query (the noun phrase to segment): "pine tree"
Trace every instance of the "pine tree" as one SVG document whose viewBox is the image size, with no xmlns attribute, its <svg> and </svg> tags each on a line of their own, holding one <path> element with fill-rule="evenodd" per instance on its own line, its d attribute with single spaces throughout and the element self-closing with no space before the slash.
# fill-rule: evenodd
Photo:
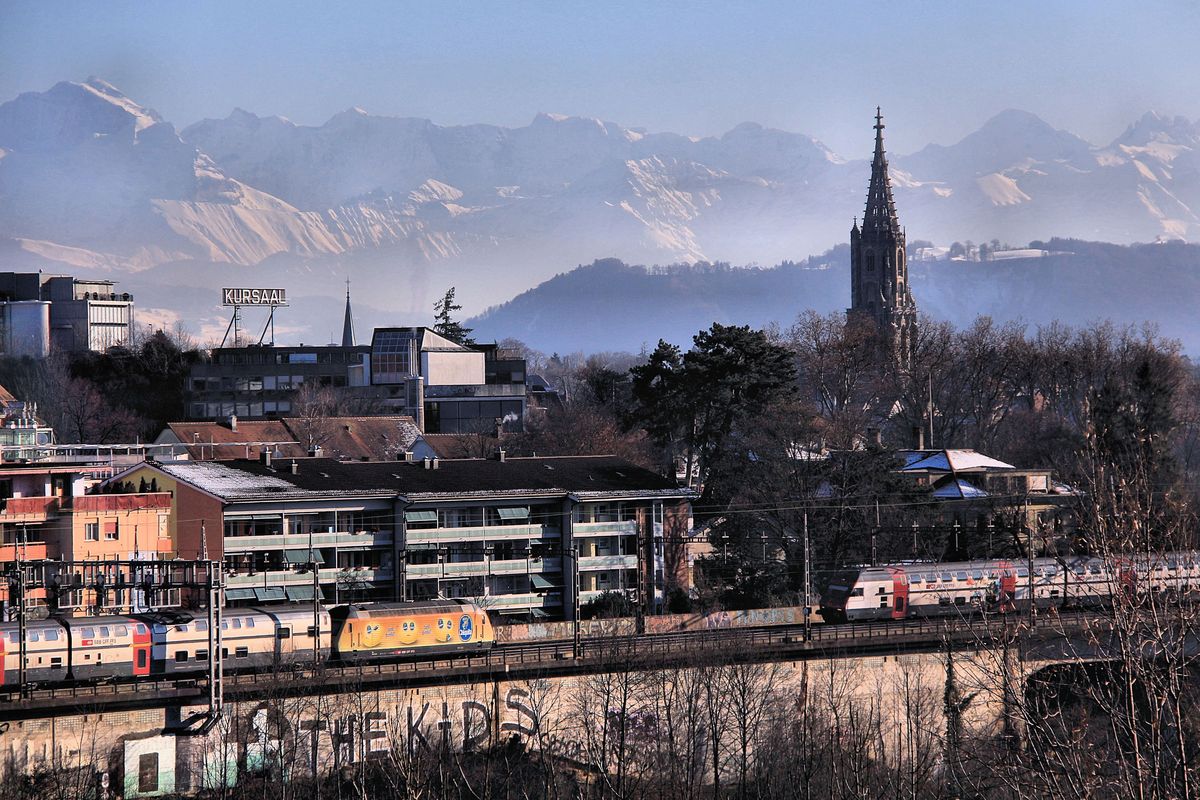
<svg viewBox="0 0 1200 800">
<path fill-rule="evenodd" d="M 462 306 L 455 303 L 455 294 L 456 288 L 452 286 L 446 292 L 443 298 L 434 304 L 435 316 L 435 324 L 433 330 L 440 335 L 461 345 L 468 346 L 475 344 L 474 340 L 469 336 L 473 329 L 467 328 L 451 317 L 453 313 L 461 310 Z"/>
</svg>

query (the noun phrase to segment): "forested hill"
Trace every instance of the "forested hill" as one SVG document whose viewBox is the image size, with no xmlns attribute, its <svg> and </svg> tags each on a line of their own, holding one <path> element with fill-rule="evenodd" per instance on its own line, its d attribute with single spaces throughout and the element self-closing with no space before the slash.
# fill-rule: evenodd
<svg viewBox="0 0 1200 800">
<path fill-rule="evenodd" d="M 722 264 L 658 267 L 631 266 L 614 259 L 604 259 L 559 275 L 469 321 L 479 339 L 514 337 L 546 352 L 621 350 L 636 352 L 662 338 L 686 346 L 694 333 L 715 321 L 760 327 L 774 322 L 787 327 L 803 310 L 844 311 L 849 303 L 849 250 L 842 244 L 821 256 L 768 268 L 740 268 Z M 1020 319 L 1035 325 L 1057 320 L 1077 326 L 1105 319 L 1121 324 L 1157 323 L 1162 334 L 1180 339 L 1188 353 L 1200 353 L 1200 324 L 1196 324 L 1196 305 L 1200 300 L 1200 246 L 1177 242 L 1124 246 L 1077 240 L 1056 239 L 1031 244 L 1046 255 L 981 261 L 909 261 L 913 292 L 922 313 L 963 326 L 982 313 L 999 320 Z"/>
</svg>

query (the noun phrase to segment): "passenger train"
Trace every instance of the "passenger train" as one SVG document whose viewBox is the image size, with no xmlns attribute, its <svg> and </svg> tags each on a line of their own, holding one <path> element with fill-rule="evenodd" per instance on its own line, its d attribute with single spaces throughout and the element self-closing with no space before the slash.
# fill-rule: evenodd
<svg viewBox="0 0 1200 800">
<path fill-rule="evenodd" d="M 315 623 L 313 607 L 287 605 L 223 609 L 221 624 L 223 663 L 226 670 L 265 670 L 310 665 L 314 662 L 359 663 L 415 656 L 485 652 L 494 645 L 494 632 L 485 610 L 465 600 L 439 600 L 418 602 L 336 606 L 330 609 L 318 608 Z M 118 679 L 180 676 L 207 672 L 209 659 L 209 624 L 206 615 L 180 611 L 133 615 L 42 619 L 26 624 L 26 682 L 40 685 Z M 0 686 L 13 686 L 19 682 L 19 625 L 14 622 L 0 623 Z"/>
<path fill-rule="evenodd" d="M 1183 552 L 1151 557 L 1118 557 L 1105 559 L 1093 557 L 1039 558 L 1028 561 L 984 560 L 953 563 L 907 563 L 845 570 L 834 577 L 820 597 L 822 619 L 832 622 L 905 619 L 911 617 L 946 616 L 985 610 L 1006 613 L 1028 608 L 1031 602 L 1041 609 L 1056 606 L 1097 606 L 1111 603 L 1116 593 L 1134 594 L 1155 591 L 1176 597 L 1200 593 L 1200 552 Z"/>
</svg>

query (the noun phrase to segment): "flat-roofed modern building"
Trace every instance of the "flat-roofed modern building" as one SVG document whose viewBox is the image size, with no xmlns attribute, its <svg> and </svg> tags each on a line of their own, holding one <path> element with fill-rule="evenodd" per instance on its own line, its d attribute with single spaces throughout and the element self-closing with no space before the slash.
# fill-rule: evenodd
<svg viewBox="0 0 1200 800">
<path fill-rule="evenodd" d="M 128 342 L 133 331 L 134 307 L 132 295 L 116 292 L 114 281 L 77 279 L 69 276 L 6 272 L 0 274 L 0 343 L 5 348 L 4 354 L 43 357 L 52 349 L 70 352 L 85 350 L 103 351 Z"/>
<path fill-rule="evenodd" d="M 687 581 L 683 545 L 691 525 L 691 492 L 654 473 L 615 457 L 503 458 L 348 463 L 322 458 L 245 460 L 216 463 L 146 463 L 115 477 L 113 482 L 151 480 L 174 495 L 173 536 L 183 557 L 196 557 L 203 530 L 210 557 L 223 557 L 229 569 L 227 603 L 312 600 L 313 564 L 320 593 L 328 602 L 445 597 L 470 598 L 497 614 L 530 618 L 574 618 L 580 606 L 610 591 L 623 592 L 650 613 L 660 609 L 669 590 Z"/>
</svg>

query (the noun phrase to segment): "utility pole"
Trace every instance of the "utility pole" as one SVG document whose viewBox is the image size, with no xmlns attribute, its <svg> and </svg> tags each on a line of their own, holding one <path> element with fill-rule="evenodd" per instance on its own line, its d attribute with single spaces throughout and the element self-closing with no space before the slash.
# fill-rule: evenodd
<svg viewBox="0 0 1200 800">
<path fill-rule="evenodd" d="M 315 675 L 320 667 L 320 612 L 319 599 L 320 595 L 319 580 L 319 570 L 315 552 L 313 548 L 313 534 L 311 524 L 308 532 L 309 560 L 313 578 L 313 670 Z"/>
<path fill-rule="evenodd" d="M 877 536 L 880 526 L 880 507 L 878 498 L 875 499 L 875 526 L 871 536 L 871 564 L 873 567 L 878 565 L 877 548 Z"/>
<path fill-rule="evenodd" d="M 805 511 L 803 517 L 804 572 L 804 637 L 806 642 L 811 639 L 811 617 L 812 613 L 811 602 L 811 550 L 807 511 Z"/>
<path fill-rule="evenodd" d="M 1029 524 L 1028 515 L 1029 502 L 1027 498 L 1024 505 L 1025 511 L 1023 526 L 1027 535 L 1027 581 L 1029 600 L 1029 624 L 1031 629 L 1036 626 L 1036 600 L 1034 592 L 1034 562 L 1033 531 Z"/>
<path fill-rule="evenodd" d="M 577 660 L 580 656 L 581 639 L 580 618 L 580 581 L 579 568 L 578 545 L 573 543 L 570 547 L 569 554 L 572 561 L 573 607 L 573 657 Z"/>
</svg>

